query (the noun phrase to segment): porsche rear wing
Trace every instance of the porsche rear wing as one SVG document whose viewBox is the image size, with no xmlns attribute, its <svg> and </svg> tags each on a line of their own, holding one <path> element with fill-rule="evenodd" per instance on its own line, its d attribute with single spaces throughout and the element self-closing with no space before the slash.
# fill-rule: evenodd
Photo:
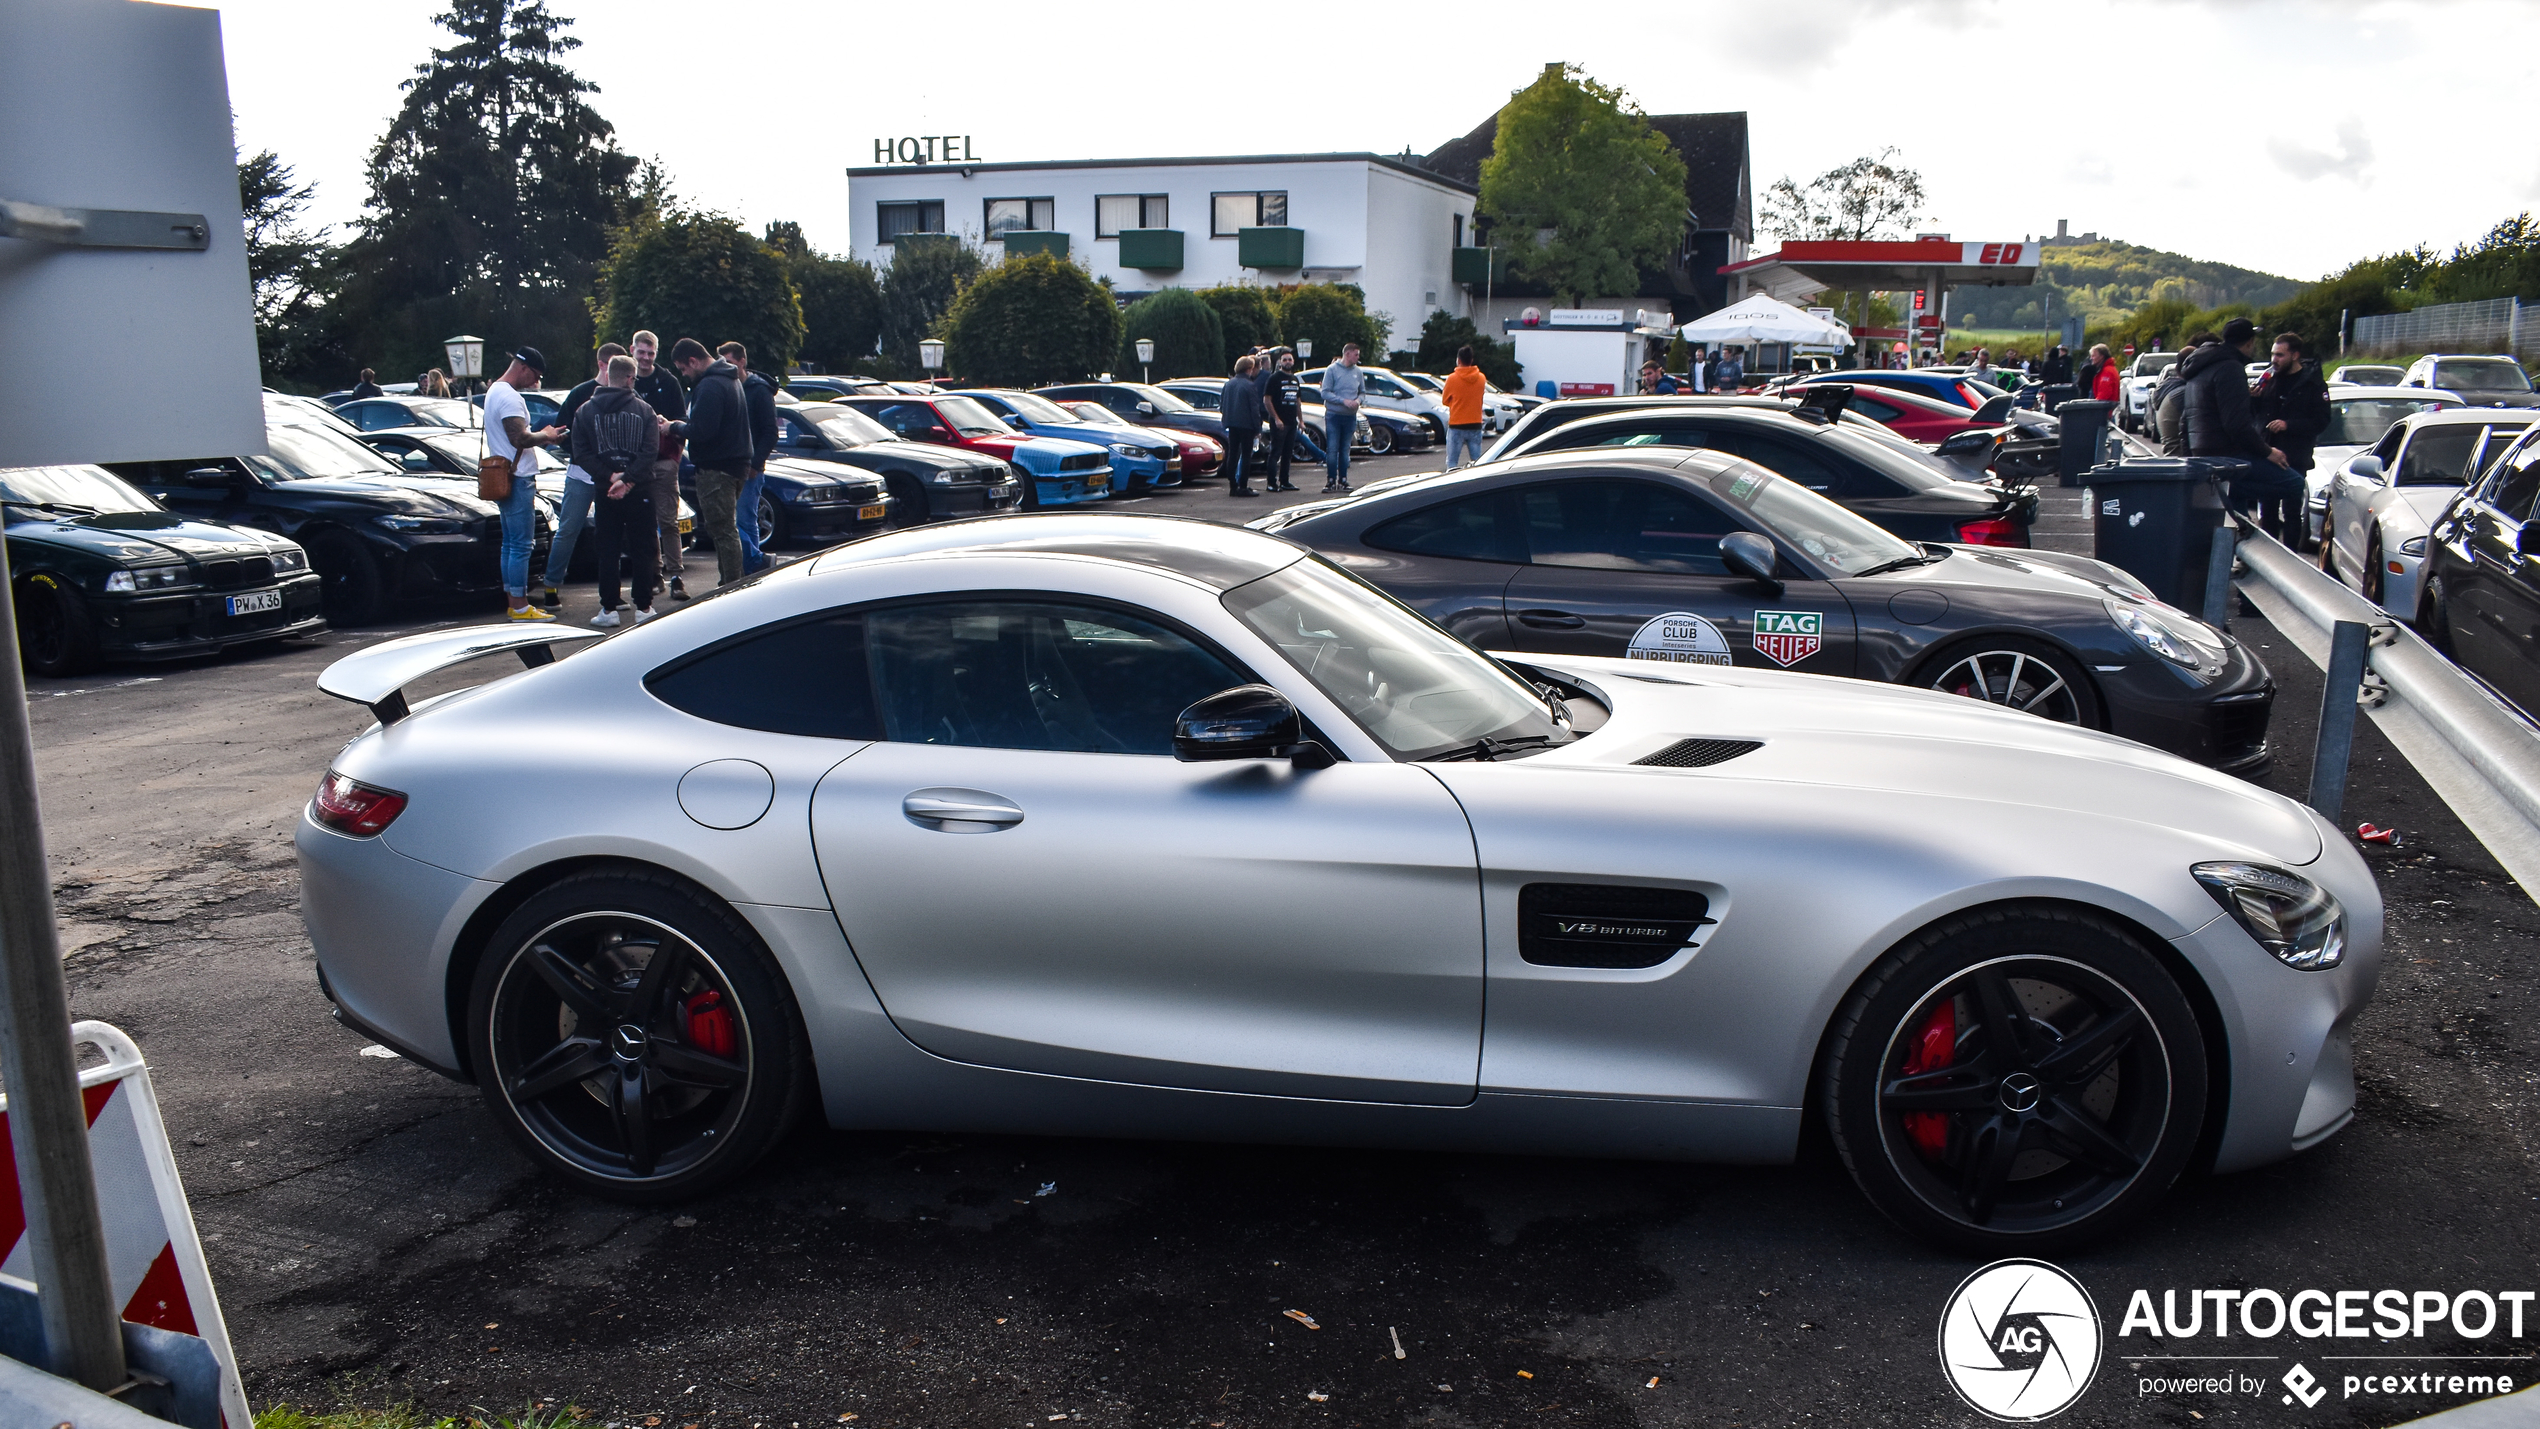
<svg viewBox="0 0 2540 1429">
<path fill-rule="evenodd" d="M 600 632 L 548 622 L 463 627 L 411 635 L 375 644 L 330 664 L 318 677 L 318 686 L 324 693 L 366 706 L 386 726 L 409 714 L 404 687 L 435 672 L 506 650 L 517 652 L 524 666 L 534 668 L 554 661 L 554 644 L 602 637 Z"/>
</svg>

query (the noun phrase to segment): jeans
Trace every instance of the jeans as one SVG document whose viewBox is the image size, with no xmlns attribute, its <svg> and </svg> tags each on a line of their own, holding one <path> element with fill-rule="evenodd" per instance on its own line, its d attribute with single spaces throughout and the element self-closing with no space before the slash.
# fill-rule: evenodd
<svg viewBox="0 0 2540 1429">
<path fill-rule="evenodd" d="M 509 495 L 499 503 L 501 537 L 500 556 L 501 577 L 505 591 L 515 601 L 524 599 L 528 593 L 534 537 L 536 487 L 530 474 L 523 472 L 515 475 Z"/>
<path fill-rule="evenodd" d="M 758 509 L 765 482 L 764 470 L 753 471 L 741 487 L 736 506 L 736 519 L 746 572 L 754 572 L 768 565 L 768 558 L 759 545 L 758 530 Z"/>
<path fill-rule="evenodd" d="M 1460 466 L 1480 461 L 1484 443 L 1484 428 L 1479 425 L 1467 426 L 1449 426 L 1447 433 L 1447 458 L 1446 469 L 1453 470 Z"/>
<path fill-rule="evenodd" d="M 593 517 L 599 600 L 603 610 L 616 610 L 620 604 L 619 569 L 622 559 L 630 569 L 634 607 L 649 610 L 657 587 L 655 523 L 647 493 L 639 486 L 615 501 L 602 496 L 595 504 Z"/>
<path fill-rule="evenodd" d="M 1292 464 L 1294 434 L 1298 431 L 1297 416 L 1292 412 L 1275 414 L 1283 424 L 1266 427 L 1265 432 L 1269 445 L 1263 464 L 1268 486 L 1274 491 L 1293 485 L 1290 476 Z"/>
<path fill-rule="evenodd" d="M 1330 404 L 1326 404 L 1326 442 L 1325 459 L 1328 483 L 1336 485 L 1347 483 L 1351 445 L 1359 419 L 1355 407 L 1343 411 Z"/>
<path fill-rule="evenodd" d="M 1230 493 L 1248 488 L 1254 446 L 1259 435 L 1259 428 L 1235 427 L 1229 426 L 1228 431 L 1225 473 Z"/>
<path fill-rule="evenodd" d="M 735 520 L 738 496 L 748 474 L 745 464 L 737 464 L 726 469 L 700 465 L 695 474 L 700 519 L 714 545 L 719 584 L 731 584 L 744 576 L 743 552 Z"/>
<path fill-rule="evenodd" d="M 568 573 L 572 556 L 581 533 L 591 520 L 595 491 L 593 483 L 567 478 L 562 502 L 561 523 L 554 535 L 545 569 L 544 583 L 551 587 L 560 586 Z"/>
<path fill-rule="evenodd" d="M 1293 412 L 1283 413 L 1283 419 L 1288 423 L 1287 436 L 1290 452 L 1301 447 L 1307 461 L 1314 464 L 1323 464 L 1327 459 L 1322 448 L 1316 444 L 1309 430 L 1304 427 L 1300 415 Z M 1288 467 L 1283 457 L 1280 470 L 1284 482 L 1288 474 Z"/>
<path fill-rule="evenodd" d="M 684 564 L 678 525 L 680 460 L 676 457 L 658 459 L 651 468 L 647 489 L 650 505 L 659 529 L 660 569 L 666 579 L 678 579 Z"/>
<path fill-rule="evenodd" d="M 2301 471 L 2275 467 L 2271 462 L 2249 461 L 2229 477 L 2231 509 L 2247 514 L 2264 532 L 2280 541 L 2297 545 L 2304 531 L 2305 518 L 2302 508 L 2307 488 Z"/>
</svg>

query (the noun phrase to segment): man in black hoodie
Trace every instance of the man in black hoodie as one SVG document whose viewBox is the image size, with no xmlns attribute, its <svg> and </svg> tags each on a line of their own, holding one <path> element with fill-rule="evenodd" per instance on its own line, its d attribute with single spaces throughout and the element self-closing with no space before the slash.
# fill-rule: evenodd
<svg viewBox="0 0 2540 1429">
<path fill-rule="evenodd" d="M 2232 318 L 2225 326 L 2218 341 L 2181 358 L 2180 364 L 2190 455 L 2244 463 L 2230 478 L 2232 507 L 2252 515 L 2269 534 L 2282 539 L 2286 517 L 2297 509 L 2304 482 L 2289 466 L 2284 452 L 2273 446 L 2252 410 L 2246 367 L 2256 327 L 2248 318 Z"/>
<path fill-rule="evenodd" d="M 651 617 L 656 574 L 655 523 L 651 508 L 649 470 L 657 455 L 660 431 L 654 412 L 632 390 L 636 375 L 634 359 L 621 354 L 604 359 L 600 378 L 592 393 L 577 406 L 571 429 L 570 452 L 573 467 L 587 473 L 594 489 L 594 528 L 601 613 L 592 624 L 606 628 L 619 625 L 619 569 L 622 553 L 632 568 L 633 602 L 637 622 Z"/>
<path fill-rule="evenodd" d="M 751 471 L 752 447 L 746 401 L 740 387 L 738 367 L 726 360 L 708 361 L 702 345 L 684 338 L 673 349 L 673 367 L 690 389 L 688 416 L 682 432 L 696 470 L 698 516 L 715 547 L 719 584 L 730 584 L 743 576 L 743 556 L 735 518 L 739 494 Z"/>
<path fill-rule="evenodd" d="M 667 589 L 675 600 L 688 599 L 681 573 L 684 564 L 682 536 L 678 528 L 680 469 L 683 438 L 667 429 L 658 444 L 657 455 L 644 480 L 655 515 L 661 571 L 667 578 Z M 631 336 L 628 348 L 638 367 L 633 389 L 664 423 L 679 424 L 686 416 L 686 391 L 668 365 L 655 362 L 660 346 L 656 334 L 642 329 Z M 702 354 L 702 346 L 686 340 Z"/>
</svg>

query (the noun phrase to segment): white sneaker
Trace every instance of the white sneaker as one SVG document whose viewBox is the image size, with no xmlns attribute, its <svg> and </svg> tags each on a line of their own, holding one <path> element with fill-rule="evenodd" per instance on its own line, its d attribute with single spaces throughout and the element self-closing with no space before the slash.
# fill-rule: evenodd
<svg viewBox="0 0 2540 1429">
<path fill-rule="evenodd" d="M 648 608 L 639 608 L 634 613 L 634 621 L 639 624 L 655 617 L 656 612 Z"/>
<path fill-rule="evenodd" d="M 603 611 L 591 620 L 590 624 L 594 627 L 603 628 L 616 627 L 622 623 L 622 619 L 618 612 L 612 609 Z"/>
</svg>

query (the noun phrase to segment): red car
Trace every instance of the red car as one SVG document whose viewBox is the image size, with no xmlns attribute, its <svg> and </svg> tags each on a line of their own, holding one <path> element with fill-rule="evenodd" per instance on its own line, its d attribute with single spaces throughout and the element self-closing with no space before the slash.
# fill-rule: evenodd
<svg viewBox="0 0 2540 1429">
<path fill-rule="evenodd" d="M 1849 385 L 1854 391 L 1847 408 L 1874 419 L 1910 440 L 1932 447 L 1962 431 L 1977 430 L 1994 431 L 2000 424 L 1975 422 L 1972 411 L 1937 399 L 1891 387 L 1873 387 L 1857 383 L 1813 382 L 1791 384 L 1781 395 L 1797 398 L 1816 387 Z"/>
<path fill-rule="evenodd" d="M 863 412 L 902 439 L 952 446 L 998 459 L 1023 481 L 1021 506 L 1032 509 L 1100 500 L 1109 494 L 1112 474 L 1107 449 L 1086 442 L 1030 436 L 1015 429 L 968 395 L 941 392 L 931 394 L 871 395 L 859 394 L 836 397 L 834 403 Z M 949 514 L 971 514 L 974 504 L 957 500 L 948 510 L 932 507 L 917 519 Z"/>
</svg>

